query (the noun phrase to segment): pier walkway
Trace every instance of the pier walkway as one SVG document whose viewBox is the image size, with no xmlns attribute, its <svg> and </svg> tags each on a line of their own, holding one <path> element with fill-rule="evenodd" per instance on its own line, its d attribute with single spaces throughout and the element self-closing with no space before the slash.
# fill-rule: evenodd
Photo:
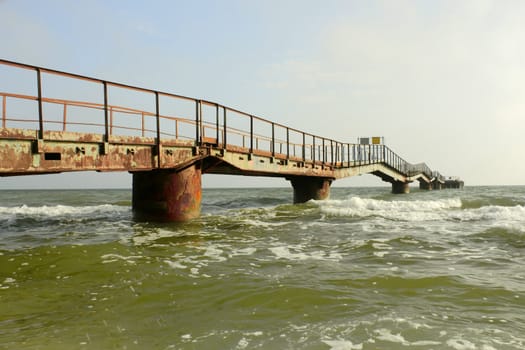
<svg viewBox="0 0 525 350">
<path fill-rule="evenodd" d="M 294 203 L 328 198 L 332 181 L 342 178 L 370 173 L 392 184 L 393 193 L 408 193 L 410 183 L 418 180 L 420 188 L 429 190 L 463 186 L 463 182 L 456 178 L 446 178 L 423 163 L 413 164 L 406 161 L 376 138 L 369 138 L 370 142 L 346 143 L 319 136 L 249 114 L 217 103 L 78 75 L 4 60 L 0 60 L 0 90 L 1 112 L 0 143 L 0 176 L 15 176 L 80 171 L 126 171 L 133 174 L 133 209 L 137 215 L 161 220 L 182 221 L 197 217 L 200 213 L 201 191 L 201 175 L 206 173 L 254 176 L 283 177 L 290 181 L 294 190 Z"/>
</svg>

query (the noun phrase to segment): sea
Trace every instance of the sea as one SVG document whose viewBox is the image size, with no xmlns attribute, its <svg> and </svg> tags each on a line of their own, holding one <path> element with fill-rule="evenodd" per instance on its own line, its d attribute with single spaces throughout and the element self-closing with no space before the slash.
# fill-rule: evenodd
<svg viewBox="0 0 525 350">
<path fill-rule="evenodd" d="M 337 350 L 400 349 L 443 349 L 464 350 L 525 349 L 525 187 L 466 187 L 460 190 L 422 191 L 415 189 L 407 195 L 392 195 L 388 187 L 332 188 L 330 199 L 293 205 L 290 188 L 203 189 L 202 217 L 187 223 L 144 222 L 133 219 L 130 190 L 0 190 L 0 349 L 328 349 Z"/>
</svg>

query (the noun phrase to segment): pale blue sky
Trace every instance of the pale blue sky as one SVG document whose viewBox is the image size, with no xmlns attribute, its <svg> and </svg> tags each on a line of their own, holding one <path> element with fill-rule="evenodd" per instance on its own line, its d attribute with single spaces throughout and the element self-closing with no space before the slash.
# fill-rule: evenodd
<svg viewBox="0 0 525 350">
<path fill-rule="evenodd" d="M 462 176 L 470 185 L 524 184 L 525 117 L 525 1 L 283 1 L 132 1 L 0 0 L 0 50 L 2 58 L 214 101 L 284 124 L 345 142 L 355 142 L 358 136 L 384 135 L 387 144 L 406 159 L 415 163 L 423 161 L 445 174 Z M 130 175 L 122 173 L 103 176 L 85 173 L 23 178 L 0 178 L 0 188 L 26 187 L 34 183 L 44 187 L 92 187 L 101 184 L 131 186 Z M 286 185 L 285 179 L 231 178 L 204 175 L 204 186 L 235 185 Z M 383 184 L 378 178 L 364 176 L 335 182 L 347 186 Z"/>
</svg>

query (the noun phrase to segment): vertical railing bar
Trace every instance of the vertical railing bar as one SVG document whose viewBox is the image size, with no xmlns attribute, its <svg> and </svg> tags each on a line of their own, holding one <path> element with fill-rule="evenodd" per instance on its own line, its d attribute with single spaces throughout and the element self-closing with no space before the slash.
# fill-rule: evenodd
<svg viewBox="0 0 525 350">
<path fill-rule="evenodd" d="M 104 100 L 104 111 L 105 127 L 105 131 L 104 142 L 109 142 L 110 128 L 109 122 L 108 107 L 108 95 L 107 82 L 103 80 Z M 113 126 L 113 120 L 111 120 L 111 129 Z M 113 117 L 113 111 L 111 111 L 111 117 Z"/>
<path fill-rule="evenodd" d="M 141 130 L 142 128 L 141 132 L 143 138 L 145 135 L 145 117 L 144 112 L 141 112 Z"/>
<path fill-rule="evenodd" d="M 199 106 L 199 126 L 200 130 L 199 139 L 199 145 L 203 145 L 204 140 L 205 136 L 205 129 L 203 119 L 203 105 L 202 101 L 200 101 Z"/>
<path fill-rule="evenodd" d="M 287 160 L 289 159 L 290 155 L 290 150 L 289 133 L 289 127 L 286 127 L 286 139 L 287 151 L 286 155 L 287 153 Z"/>
<path fill-rule="evenodd" d="M 196 105 L 195 116 L 195 123 L 196 127 L 195 134 L 195 143 L 196 145 L 200 145 L 199 141 L 200 139 L 200 134 L 199 115 L 199 109 L 200 105 L 199 100 L 195 100 Z"/>
<path fill-rule="evenodd" d="M 67 115 L 67 103 L 64 103 L 63 108 L 63 129 L 64 133 L 66 131 Z"/>
<path fill-rule="evenodd" d="M 348 167 L 350 167 L 350 159 L 351 161 L 350 154 L 350 144 L 347 144 L 348 161 Z"/>
<path fill-rule="evenodd" d="M 226 107 L 223 107 L 223 125 L 224 129 L 223 144 L 223 148 L 226 149 L 227 147 L 227 111 Z"/>
<path fill-rule="evenodd" d="M 157 163 L 157 167 L 160 169 L 162 165 L 161 160 L 162 153 L 161 146 L 161 139 L 160 120 L 160 109 L 159 94 L 156 90 L 155 93 L 155 98 L 156 120 L 156 135 Z"/>
<path fill-rule="evenodd" d="M 250 154 L 252 154 L 254 149 L 253 148 L 254 145 L 253 144 L 254 133 L 253 126 L 253 117 L 254 116 L 250 115 Z"/>
<path fill-rule="evenodd" d="M 275 157 L 275 123 L 273 122 L 271 123 L 272 129 L 272 140 L 271 149 L 272 157 Z"/>
<path fill-rule="evenodd" d="M 334 164 L 334 155 L 333 140 L 330 140 L 330 154 L 332 167 Z"/>
<path fill-rule="evenodd" d="M 323 139 L 323 158 L 322 162 L 324 167 L 324 163 L 326 163 L 326 149 L 324 145 L 324 136 Z"/>
<path fill-rule="evenodd" d="M 303 138 L 302 136 L 302 154 L 303 162 L 306 162 L 306 148 L 305 150 L 306 144 L 305 146 L 306 140 L 306 136 L 304 132 L 302 134 Z"/>
<path fill-rule="evenodd" d="M 219 142 L 220 132 L 219 127 L 220 129 L 219 122 L 219 104 L 216 104 L 216 142 L 216 146 L 219 146 Z"/>
<path fill-rule="evenodd" d="M 113 133 L 113 129 L 114 113 L 113 108 L 111 105 L 109 108 L 109 135 L 112 135 Z M 109 136 L 108 139 L 109 141 Z"/>
<path fill-rule="evenodd" d="M 315 135 L 313 135 L 312 140 L 312 158 L 314 166 L 315 169 L 316 158 L 315 141 L 315 137 L 316 139 Z"/>
<path fill-rule="evenodd" d="M 6 126 L 7 115 L 5 114 L 7 113 L 6 108 L 7 96 L 4 95 L 3 97 L 2 108 L 2 127 L 5 128 Z"/>
<path fill-rule="evenodd" d="M 40 140 L 42 140 L 43 139 L 44 129 L 43 112 L 42 97 L 42 89 L 41 72 L 40 68 L 36 68 L 37 74 L 37 83 L 38 103 L 39 125 L 39 131 L 38 135 Z"/>
</svg>

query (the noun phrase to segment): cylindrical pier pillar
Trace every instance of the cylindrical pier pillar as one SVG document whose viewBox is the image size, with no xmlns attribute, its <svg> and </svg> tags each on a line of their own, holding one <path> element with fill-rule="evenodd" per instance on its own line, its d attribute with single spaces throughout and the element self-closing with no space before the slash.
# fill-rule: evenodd
<svg viewBox="0 0 525 350">
<path fill-rule="evenodd" d="M 330 187 L 332 180 L 330 179 L 314 177 L 297 177 L 289 178 L 293 187 L 293 200 L 294 204 L 300 203 L 304 203 L 312 199 L 317 200 L 321 200 L 329 198 L 330 194 Z"/>
<path fill-rule="evenodd" d="M 407 182 L 395 181 L 393 182 L 392 183 L 392 193 L 397 194 L 406 194 L 410 192 L 410 190 L 409 183 Z"/>
<path fill-rule="evenodd" d="M 422 181 L 419 184 L 419 188 L 422 190 L 431 190 L 433 189 L 432 182 L 428 182 Z"/>
<path fill-rule="evenodd" d="M 439 190 L 443 189 L 443 185 L 438 181 L 434 181 L 432 184 L 433 188 Z"/>
<path fill-rule="evenodd" d="M 202 193 L 200 164 L 195 164 L 180 171 L 158 170 L 133 173 L 133 189 L 132 206 L 134 213 L 138 218 L 152 220 L 182 222 L 199 217 L 200 211 Z"/>
</svg>

